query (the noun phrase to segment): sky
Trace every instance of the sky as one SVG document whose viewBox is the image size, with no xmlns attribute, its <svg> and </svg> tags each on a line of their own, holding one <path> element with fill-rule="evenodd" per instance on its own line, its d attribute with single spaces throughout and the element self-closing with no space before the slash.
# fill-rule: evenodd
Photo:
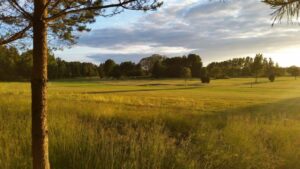
<svg viewBox="0 0 300 169">
<path fill-rule="evenodd" d="M 299 24 L 287 24 L 283 19 L 283 22 L 272 27 L 272 18 L 271 14 L 274 10 L 259 0 L 226 0 L 224 3 L 217 0 L 164 0 L 164 6 L 157 11 L 152 12 L 128 11 L 113 17 L 107 18 L 97 18 L 97 22 L 91 25 L 92 31 L 81 34 L 77 44 L 70 48 L 55 52 L 56 56 L 69 61 L 77 61 L 92 62 L 97 64 L 101 63 L 110 58 L 119 63 L 125 61 L 131 61 L 138 62 L 141 58 L 149 56 L 156 53 L 170 57 L 186 55 L 190 53 L 195 53 L 200 55 L 205 65 L 214 61 L 221 61 L 237 57 L 244 57 L 249 56 L 253 57 L 258 53 L 263 53 L 265 57 L 270 57 L 282 66 L 300 65 L 300 28 Z"/>
</svg>

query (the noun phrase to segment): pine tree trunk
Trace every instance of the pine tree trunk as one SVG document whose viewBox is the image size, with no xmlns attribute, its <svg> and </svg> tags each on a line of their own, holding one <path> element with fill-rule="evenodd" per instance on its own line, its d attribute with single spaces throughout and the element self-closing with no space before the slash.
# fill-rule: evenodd
<svg viewBox="0 0 300 169">
<path fill-rule="evenodd" d="M 47 0 L 35 0 L 34 3 L 35 9 L 34 9 L 33 32 L 33 68 L 31 81 L 32 103 L 32 151 L 33 165 L 33 169 L 50 169 L 48 150 L 48 137 L 47 114 L 47 55 L 48 51 L 47 44 L 47 23 L 43 22 L 43 17 L 47 15 L 47 10 L 43 10 Z"/>
</svg>

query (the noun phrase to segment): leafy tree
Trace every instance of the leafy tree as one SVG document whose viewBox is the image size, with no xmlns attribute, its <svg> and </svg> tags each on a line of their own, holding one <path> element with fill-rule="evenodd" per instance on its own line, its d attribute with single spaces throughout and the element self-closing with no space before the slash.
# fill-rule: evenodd
<svg viewBox="0 0 300 169">
<path fill-rule="evenodd" d="M 155 78 L 160 78 L 164 76 L 165 68 L 160 61 L 156 61 L 156 62 L 153 67 L 152 70 L 152 76 Z"/>
<path fill-rule="evenodd" d="M 104 64 L 100 64 L 98 67 L 98 74 L 100 78 L 104 78 L 105 77 Z"/>
<path fill-rule="evenodd" d="M 18 64 L 18 74 L 23 78 L 27 80 L 29 80 L 32 73 L 32 50 L 28 50 L 30 51 L 27 51 L 21 54 L 19 63 Z"/>
<path fill-rule="evenodd" d="M 48 150 L 48 138 L 47 115 L 47 82 L 48 78 L 47 74 L 48 42 L 48 36 L 52 36 L 57 39 L 65 40 L 69 44 L 74 44 L 76 37 L 73 33 L 75 31 L 82 31 L 89 30 L 86 25 L 95 21 L 95 16 L 111 16 L 120 13 L 125 9 L 134 10 L 155 10 L 163 4 L 157 0 L 120 0 L 116 1 L 94 0 L 74 0 L 72 1 L 66 0 L 0 0 L 0 21 L 1 25 L 0 40 L 0 45 L 11 43 L 17 40 L 29 37 L 33 37 L 33 71 L 31 79 L 32 103 L 32 145 L 33 169 L 50 169 Z"/>
<path fill-rule="evenodd" d="M 16 67 L 19 61 L 19 55 L 17 51 L 14 47 L 10 47 L 0 46 L 0 80 L 11 80 L 15 78 L 16 78 L 17 74 Z"/>
<path fill-rule="evenodd" d="M 126 76 L 126 77 L 130 76 L 134 76 L 135 75 L 135 71 L 136 65 L 132 62 L 122 62 L 120 65 L 120 69 L 122 76 Z"/>
<path fill-rule="evenodd" d="M 172 58 L 166 58 L 162 63 L 165 67 L 165 76 L 170 77 L 180 77 L 181 72 L 181 68 L 185 66 L 186 64 L 186 58 L 182 57 L 174 57 Z"/>
<path fill-rule="evenodd" d="M 111 59 L 107 59 L 109 60 L 106 60 L 103 66 L 103 68 L 105 76 L 112 76 L 112 72 L 114 68 L 116 65 L 116 63 Z"/>
<path fill-rule="evenodd" d="M 201 74 L 201 69 L 203 64 L 202 63 L 201 57 L 199 55 L 195 54 L 189 54 L 187 58 L 187 65 L 185 66 L 190 67 L 192 75 L 192 77 L 197 77 L 199 78 Z"/>
<path fill-rule="evenodd" d="M 221 68 L 222 67 L 216 66 L 215 66 L 212 68 L 211 69 L 209 72 L 211 73 L 212 77 L 217 78 L 215 79 L 220 79 L 225 77 L 225 76 Z"/>
<path fill-rule="evenodd" d="M 145 58 L 141 59 L 139 63 L 143 71 L 145 71 L 147 75 L 151 73 L 154 65 L 157 61 L 161 62 L 167 57 L 158 54 L 154 54 L 150 56 Z"/>
<path fill-rule="evenodd" d="M 181 70 L 181 77 L 185 79 L 185 86 L 187 86 L 187 80 L 192 77 L 191 70 L 191 69 L 187 67 L 183 67 Z"/>
<path fill-rule="evenodd" d="M 51 52 L 50 54 L 48 54 L 48 77 L 50 80 L 55 79 L 58 77 L 58 67 L 55 57 Z"/>
<path fill-rule="evenodd" d="M 288 73 L 295 77 L 295 80 L 298 78 L 296 77 L 300 75 L 300 68 L 295 66 L 290 66 L 292 67 L 289 67 L 287 71 L 288 71 Z"/>
<path fill-rule="evenodd" d="M 59 58 L 56 59 L 58 70 L 58 76 L 56 77 L 61 78 L 66 78 L 70 77 L 70 72 L 68 71 L 67 62 L 64 61 Z"/>
<path fill-rule="evenodd" d="M 208 71 L 206 67 L 205 67 L 201 69 L 201 78 L 200 78 L 202 83 L 210 83 L 210 77 Z"/>
<path fill-rule="evenodd" d="M 268 80 L 269 78 L 270 82 L 274 82 L 275 80 L 275 73 L 272 73 L 268 75 Z"/>
<path fill-rule="evenodd" d="M 255 79 L 255 83 L 259 82 L 258 81 L 258 77 L 261 72 L 263 68 L 263 55 L 261 54 L 257 54 L 254 59 L 254 61 L 251 67 L 252 69 L 251 68 L 253 75 L 254 73 Z"/>
<path fill-rule="evenodd" d="M 112 72 L 111 73 L 111 77 L 113 77 L 117 79 L 119 79 L 122 75 L 122 73 L 120 65 L 115 65 L 113 68 Z"/>
</svg>

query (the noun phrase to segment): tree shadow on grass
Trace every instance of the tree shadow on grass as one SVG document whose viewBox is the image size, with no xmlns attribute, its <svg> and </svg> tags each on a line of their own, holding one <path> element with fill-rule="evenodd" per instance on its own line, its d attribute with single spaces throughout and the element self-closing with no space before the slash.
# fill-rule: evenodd
<svg viewBox="0 0 300 169">
<path fill-rule="evenodd" d="M 139 92 L 144 92 L 161 91 L 170 91 L 175 90 L 173 91 L 180 90 L 189 90 L 199 88 L 199 86 L 195 87 L 195 86 L 191 87 L 184 87 L 168 88 L 152 89 L 145 89 L 129 90 L 119 90 L 103 91 L 97 91 L 85 92 L 81 94 L 107 94 L 118 93 L 122 93 Z"/>
<path fill-rule="evenodd" d="M 245 121 L 259 123 L 267 124 L 272 123 L 275 121 L 292 119 L 296 120 L 300 120 L 300 97 L 294 97 L 296 98 L 291 98 L 269 103 L 257 104 L 248 106 L 229 109 L 226 109 L 219 111 L 197 116 L 193 118 L 199 124 L 202 122 L 208 122 L 217 129 L 222 129 L 226 127 L 227 123 L 231 122 L 235 120 Z"/>
<path fill-rule="evenodd" d="M 237 121 L 248 123 L 259 124 L 271 124 L 277 121 L 282 120 L 289 119 L 300 120 L 300 112 L 299 114 L 300 106 L 300 97 L 295 98 L 285 99 L 270 103 L 258 104 L 248 106 L 222 110 L 214 112 L 203 112 L 195 113 L 175 111 L 174 113 L 166 111 L 166 113 L 162 113 L 158 116 L 152 117 L 151 116 L 144 118 L 136 119 L 126 115 L 125 116 L 119 115 L 107 118 L 106 117 L 102 117 L 95 119 L 95 117 L 87 115 L 82 116 L 78 116 L 81 124 L 85 124 L 95 126 L 101 124 L 102 128 L 104 126 L 107 128 L 118 128 L 121 134 L 125 126 L 130 125 L 137 127 L 138 126 L 143 126 L 146 124 L 151 125 L 156 125 L 157 122 L 162 125 L 170 137 L 174 137 L 178 140 L 188 138 L 191 134 L 196 132 L 199 128 L 203 127 L 207 128 L 211 130 L 223 130 L 229 123 Z M 156 111 L 156 109 L 150 109 L 150 110 Z M 190 111 L 184 109 L 181 111 Z"/>
</svg>

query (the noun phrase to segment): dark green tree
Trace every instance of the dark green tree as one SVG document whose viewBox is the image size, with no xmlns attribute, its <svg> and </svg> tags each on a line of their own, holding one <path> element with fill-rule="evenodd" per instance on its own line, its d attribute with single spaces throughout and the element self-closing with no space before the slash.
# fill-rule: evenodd
<svg viewBox="0 0 300 169">
<path fill-rule="evenodd" d="M 210 83 L 210 76 L 207 68 L 205 67 L 204 66 L 201 70 L 201 78 L 200 79 L 202 83 Z"/>
<path fill-rule="evenodd" d="M 199 55 L 195 54 L 189 54 L 187 58 L 187 65 L 185 66 L 190 67 L 192 75 L 192 77 L 196 77 L 199 78 L 201 74 L 201 69 L 203 64 L 202 63 L 201 57 Z"/>
<path fill-rule="evenodd" d="M 112 72 L 111 73 L 111 77 L 118 79 L 122 76 L 122 73 L 120 65 L 115 65 L 113 68 Z"/>
<path fill-rule="evenodd" d="M 160 78 L 164 76 L 165 74 L 165 68 L 160 61 L 157 61 L 154 65 L 152 69 L 152 76 L 155 78 Z"/>
<path fill-rule="evenodd" d="M 135 73 L 136 67 L 135 63 L 128 61 L 126 62 L 122 62 L 120 65 L 120 69 L 122 76 L 128 77 L 131 76 L 135 76 Z"/>
<path fill-rule="evenodd" d="M 154 65 L 157 61 L 162 62 L 166 57 L 162 55 L 156 54 L 154 54 L 150 56 L 145 58 L 141 59 L 139 63 L 143 71 L 145 71 L 146 75 L 149 75 L 152 71 Z"/>
<path fill-rule="evenodd" d="M 261 54 L 256 54 L 255 58 L 254 59 L 253 63 L 251 67 L 252 73 L 254 74 L 255 78 L 255 83 L 259 82 L 258 81 L 258 78 L 263 69 L 263 55 Z"/>
<path fill-rule="evenodd" d="M 98 67 L 98 74 L 100 78 L 104 78 L 105 77 L 104 64 L 100 64 Z"/>
<path fill-rule="evenodd" d="M 300 68 L 295 66 L 292 66 L 287 69 L 287 70 L 290 75 L 295 77 L 295 80 L 298 78 L 296 77 L 300 75 Z"/>
<path fill-rule="evenodd" d="M 182 69 L 181 67 L 181 72 L 180 76 L 183 78 L 184 78 L 185 82 L 185 86 L 187 86 L 187 80 L 192 77 L 191 69 L 188 67 L 184 67 Z"/>
<path fill-rule="evenodd" d="M 112 72 L 114 68 L 117 64 L 111 59 L 107 59 L 109 60 L 106 60 L 103 66 L 103 68 L 105 76 L 109 77 L 112 76 Z"/>
</svg>

